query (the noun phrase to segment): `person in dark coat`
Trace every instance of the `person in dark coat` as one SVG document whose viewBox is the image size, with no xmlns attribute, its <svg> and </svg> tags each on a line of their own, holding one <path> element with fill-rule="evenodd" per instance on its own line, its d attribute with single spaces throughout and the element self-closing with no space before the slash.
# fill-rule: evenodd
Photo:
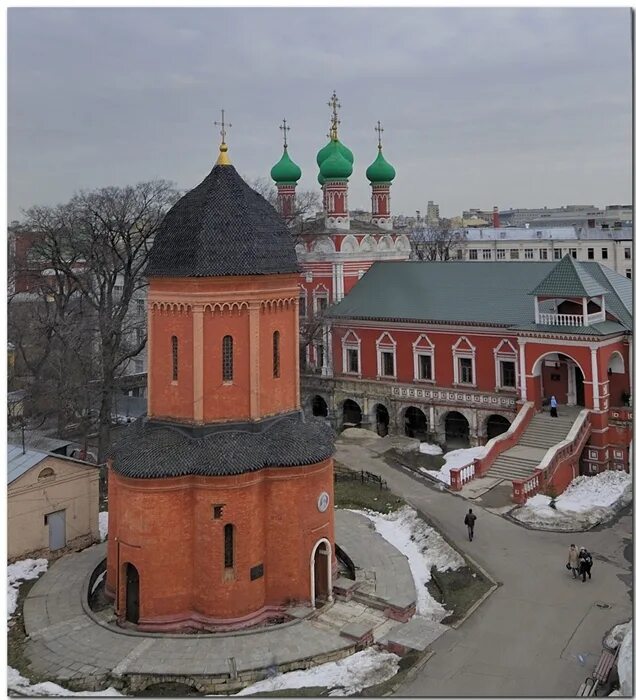
<svg viewBox="0 0 636 700">
<path fill-rule="evenodd" d="M 586 582 L 586 575 L 591 579 L 591 570 L 593 563 L 591 554 L 587 551 L 585 547 L 581 547 L 579 554 L 579 567 L 581 574 L 582 578 L 582 582 Z"/>
<path fill-rule="evenodd" d="M 472 541 L 474 537 L 474 525 L 476 520 L 476 516 L 473 513 L 472 509 L 469 510 L 465 517 L 464 524 L 467 526 L 468 530 L 469 541 Z"/>
</svg>

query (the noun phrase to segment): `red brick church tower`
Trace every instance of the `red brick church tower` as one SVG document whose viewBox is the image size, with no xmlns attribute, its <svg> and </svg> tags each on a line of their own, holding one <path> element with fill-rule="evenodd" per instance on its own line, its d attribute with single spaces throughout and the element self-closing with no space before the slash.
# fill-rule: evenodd
<svg viewBox="0 0 636 700">
<path fill-rule="evenodd" d="M 148 265 L 148 415 L 133 423 L 113 450 L 109 471 L 109 526 L 107 591 L 114 599 L 118 620 L 143 630 L 226 629 L 249 626 L 281 614 L 286 603 L 330 600 L 332 571 L 335 564 L 333 493 L 333 434 L 324 421 L 304 418 L 299 404 L 299 276 L 292 236 L 278 213 L 243 181 L 229 161 L 223 125 L 219 159 L 209 175 L 171 209 L 156 236 Z"/>
</svg>

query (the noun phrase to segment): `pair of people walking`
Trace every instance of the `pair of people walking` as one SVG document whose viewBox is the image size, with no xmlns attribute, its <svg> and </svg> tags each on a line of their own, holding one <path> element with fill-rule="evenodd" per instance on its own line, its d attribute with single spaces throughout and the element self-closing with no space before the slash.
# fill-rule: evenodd
<svg viewBox="0 0 636 700">
<path fill-rule="evenodd" d="M 576 544 L 571 544 L 568 553 L 568 560 L 566 566 L 572 573 L 573 578 L 577 579 L 580 573 L 583 582 L 585 582 L 587 576 L 591 581 L 591 570 L 593 563 L 592 555 L 587 550 L 585 547 L 577 548 Z"/>
</svg>

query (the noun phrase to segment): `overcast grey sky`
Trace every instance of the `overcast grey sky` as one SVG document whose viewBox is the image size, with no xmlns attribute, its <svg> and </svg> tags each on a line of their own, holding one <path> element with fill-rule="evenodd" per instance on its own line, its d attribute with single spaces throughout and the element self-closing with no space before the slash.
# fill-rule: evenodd
<svg viewBox="0 0 636 700">
<path fill-rule="evenodd" d="M 64 202 L 78 189 L 164 178 L 190 189 L 204 178 L 217 158 L 219 137 L 214 123 L 223 107 L 233 125 L 228 140 L 232 162 L 245 178 L 265 177 L 282 152 L 279 124 L 284 116 L 290 124 L 290 154 L 303 170 L 299 189 L 317 189 L 315 154 L 327 141 L 330 95 L 335 88 L 342 106 L 340 136 L 356 157 L 350 184 L 350 207 L 370 208 L 370 189 L 364 172 L 376 155 L 375 121 L 383 121 L 384 154 L 398 171 L 392 190 L 392 213 L 412 214 L 432 199 L 439 203 L 443 217 L 471 208 L 627 203 L 631 200 L 631 61 L 629 9 L 300 9 L 284 8 L 262 9 L 16 9 L 8 12 L 8 220 L 19 218 L 23 207 Z"/>
</svg>

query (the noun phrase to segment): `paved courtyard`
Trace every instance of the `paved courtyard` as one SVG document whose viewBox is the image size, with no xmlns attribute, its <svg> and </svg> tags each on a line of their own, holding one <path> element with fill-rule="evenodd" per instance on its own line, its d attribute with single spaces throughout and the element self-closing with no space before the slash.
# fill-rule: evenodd
<svg viewBox="0 0 636 700">
<path fill-rule="evenodd" d="M 209 693 L 236 690 L 262 677 L 264 671 L 275 667 L 278 671 L 293 670 L 341 658 L 354 652 L 358 637 L 370 632 L 375 639 L 390 639 L 394 629 L 409 638 L 409 624 L 387 618 L 382 607 L 415 605 L 416 593 L 407 558 L 374 531 L 367 518 L 342 510 L 336 514 L 336 538 L 356 563 L 356 574 L 364 580 L 362 592 L 380 602 L 380 610 L 357 600 L 339 601 L 312 614 L 309 607 L 291 610 L 299 616 L 292 622 L 248 632 L 188 635 L 151 634 L 122 629 L 106 621 L 111 614 L 94 614 L 87 606 L 89 577 L 106 555 L 105 543 L 62 558 L 53 564 L 31 589 L 24 603 L 24 621 L 28 639 L 25 652 L 34 672 L 62 684 L 69 683 L 92 691 L 112 682 L 139 690 L 148 685 L 174 676 Z M 445 631 L 438 624 L 424 631 L 433 638 Z"/>
<path fill-rule="evenodd" d="M 631 562 L 632 532 L 631 509 L 610 526 L 578 534 L 547 532 L 526 529 L 457 495 L 437 489 L 407 470 L 389 466 L 381 455 L 387 444 L 379 440 L 357 441 L 340 439 L 335 458 L 344 465 L 373 472 L 387 480 L 390 489 L 427 516 L 456 545 L 490 573 L 501 585 L 467 621 L 457 629 L 449 630 L 429 647 L 436 653 L 419 672 L 399 689 L 398 694 L 406 696 L 574 696 L 579 685 L 593 669 L 600 654 L 604 631 L 632 616 Z M 566 552 L 571 542 L 584 545 L 595 554 L 594 578 L 585 584 L 571 578 L 565 568 Z M 474 542 L 468 542 L 463 519 L 469 505 L 477 515 Z"/>
</svg>

